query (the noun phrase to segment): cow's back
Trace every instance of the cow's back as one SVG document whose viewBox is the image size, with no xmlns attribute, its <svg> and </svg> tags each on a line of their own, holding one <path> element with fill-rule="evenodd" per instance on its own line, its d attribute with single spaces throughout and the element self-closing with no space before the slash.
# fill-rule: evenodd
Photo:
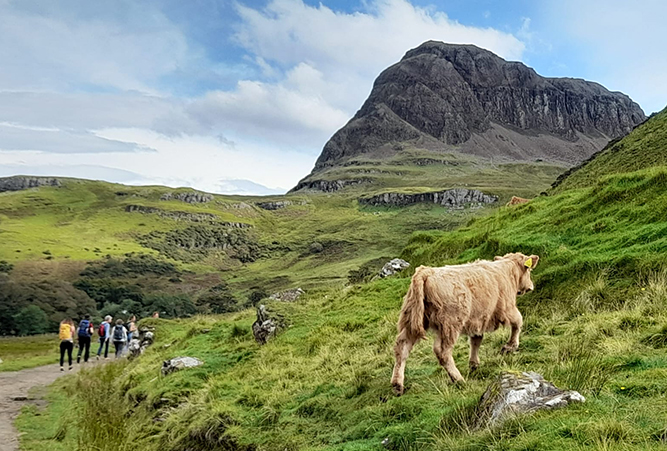
<svg viewBox="0 0 667 451">
<path fill-rule="evenodd" d="M 508 266 L 499 262 L 481 261 L 470 264 L 433 268 L 433 273 L 426 282 L 425 290 L 426 300 L 426 316 L 432 326 L 442 322 L 455 323 L 464 334 L 475 335 L 494 330 L 501 324 L 505 323 L 505 312 L 514 307 L 516 291 L 511 282 Z"/>
</svg>

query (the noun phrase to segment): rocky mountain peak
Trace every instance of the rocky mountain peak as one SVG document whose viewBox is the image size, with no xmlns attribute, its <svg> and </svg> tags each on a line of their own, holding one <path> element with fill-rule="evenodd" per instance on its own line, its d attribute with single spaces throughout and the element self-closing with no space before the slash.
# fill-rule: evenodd
<svg viewBox="0 0 667 451">
<path fill-rule="evenodd" d="M 644 111 L 625 94 L 610 91 L 596 83 L 579 79 L 542 77 L 524 63 L 507 61 L 489 51 L 474 46 L 428 41 L 406 53 L 402 60 L 381 73 L 375 82 L 370 96 L 352 119 L 327 142 L 316 164 L 314 173 L 361 155 L 387 155 L 399 142 L 434 151 L 455 151 L 509 161 L 531 161 L 537 159 L 573 165 L 587 158 L 613 138 L 626 134 L 645 119 Z"/>
</svg>

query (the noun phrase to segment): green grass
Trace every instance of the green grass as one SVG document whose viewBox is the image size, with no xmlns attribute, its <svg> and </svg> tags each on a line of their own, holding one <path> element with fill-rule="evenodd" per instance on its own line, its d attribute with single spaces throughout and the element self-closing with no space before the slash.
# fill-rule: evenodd
<svg viewBox="0 0 667 451">
<path fill-rule="evenodd" d="M 0 337 L 0 358 L 3 362 L 0 366 L 0 371 L 15 371 L 55 363 L 59 360 L 59 341 L 57 335 L 46 334 L 27 337 Z"/>
<path fill-rule="evenodd" d="M 612 141 L 589 162 L 578 168 L 568 171 L 569 175 L 556 187 L 555 191 L 560 192 L 570 189 L 591 186 L 598 182 L 600 178 L 608 175 L 631 172 L 652 167 L 667 166 L 667 135 L 665 131 L 667 127 L 667 108 L 662 111 L 651 116 L 648 120 L 636 127 L 632 133 L 622 139 Z"/>
<path fill-rule="evenodd" d="M 78 436 L 77 419 L 77 409 L 78 405 L 71 386 L 73 379 L 69 377 L 60 379 L 51 386 L 44 398 L 49 403 L 45 408 L 32 404 L 24 407 L 16 421 L 15 425 L 21 432 L 20 443 L 22 451 L 61 451 L 77 449 Z"/>
<path fill-rule="evenodd" d="M 667 319 L 667 277 L 655 272 L 647 286 L 622 306 L 599 312 L 560 311 L 547 306 L 526 312 L 520 353 L 502 357 L 498 351 L 508 336 L 507 330 L 487 335 L 481 349 L 482 365 L 478 375 L 467 374 L 467 345 L 462 338 L 455 348 L 455 360 L 468 380 L 464 385 L 452 386 L 431 352 L 431 338 L 417 345 L 408 361 L 405 396 L 394 398 L 389 382 L 393 361 L 392 347 L 400 301 L 410 280 L 406 278 L 390 279 L 343 290 L 314 292 L 296 304 L 278 304 L 271 306 L 288 318 L 290 326 L 265 347 L 257 346 L 250 332 L 252 311 L 221 317 L 201 317 L 188 320 L 146 322 L 156 328 L 157 343 L 138 361 L 107 368 L 94 368 L 76 383 L 80 412 L 98 406 L 102 396 L 119 411 L 117 416 L 85 414 L 80 425 L 97 429 L 86 431 L 86 437 L 100 436 L 88 446 L 105 448 L 111 434 L 144 449 L 382 450 L 381 442 L 388 437 L 390 449 L 459 450 L 509 449 L 661 449 L 660 437 L 665 428 L 664 411 L 667 406 L 667 358 L 662 347 L 645 339 L 660 334 Z M 473 408 L 491 378 L 503 370 L 533 370 L 541 373 L 561 387 L 580 390 L 588 399 L 587 403 L 510 422 L 497 430 L 472 430 Z M 160 376 L 162 360 L 181 355 L 195 356 L 206 362 L 203 367 Z M 527 302 L 533 302 L 535 295 L 526 295 Z"/>
</svg>

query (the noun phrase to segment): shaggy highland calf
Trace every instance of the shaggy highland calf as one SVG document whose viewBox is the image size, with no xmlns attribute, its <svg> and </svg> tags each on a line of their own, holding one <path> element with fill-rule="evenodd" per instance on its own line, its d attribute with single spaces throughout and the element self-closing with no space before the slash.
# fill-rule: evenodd
<svg viewBox="0 0 667 451">
<path fill-rule="evenodd" d="M 519 336 L 522 325 L 522 316 L 516 306 L 516 296 L 534 290 L 530 271 L 535 268 L 539 259 L 537 255 L 527 256 L 520 253 L 511 253 L 491 261 L 482 260 L 467 264 L 434 268 L 421 266 L 416 271 L 404 300 L 398 324 L 398 334 L 395 347 L 395 365 L 391 382 L 397 395 L 401 395 L 404 390 L 404 373 L 406 361 L 413 346 L 419 339 L 424 338 L 427 329 L 435 331 L 434 352 L 454 383 L 464 380 L 456 366 L 452 356 L 453 347 L 461 333 L 470 336 L 470 369 L 475 370 L 479 365 L 478 353 L 484 333 L 494 331 L 501 325 L 511 325 L 511 336 L 500 352 L 504 353 L 516 351 L 519 345 Z"/>
<path fill-rule="evenodd" d="M 506 204 L 506 206 L 510 206 L 522 204 L 527 203 L 531 200 L 530 199 L 520 198 L 522 197 L 513 196 L 510 201 Z"/>
</svg>

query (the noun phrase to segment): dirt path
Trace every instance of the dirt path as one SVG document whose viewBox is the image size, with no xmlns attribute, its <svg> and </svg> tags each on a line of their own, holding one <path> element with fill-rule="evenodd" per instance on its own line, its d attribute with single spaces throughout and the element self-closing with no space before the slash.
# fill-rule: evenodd
<svg viewBox="0 0 667 451">
<path fill-rule="evenodd" d="M 15 451 L 19 450 L 18 434 L 13 423 L 22 406 L 29 402 L 28 391 L 33 388 L 50 384 L 60 377 L 74 373 L 79 369 L 80 365 L 75 365 L 72 371 L 60 372 L 58 364 L 54 364 L 35 368 L 12 372 L 0 372 L 0 451 Z"/>
</svg>

